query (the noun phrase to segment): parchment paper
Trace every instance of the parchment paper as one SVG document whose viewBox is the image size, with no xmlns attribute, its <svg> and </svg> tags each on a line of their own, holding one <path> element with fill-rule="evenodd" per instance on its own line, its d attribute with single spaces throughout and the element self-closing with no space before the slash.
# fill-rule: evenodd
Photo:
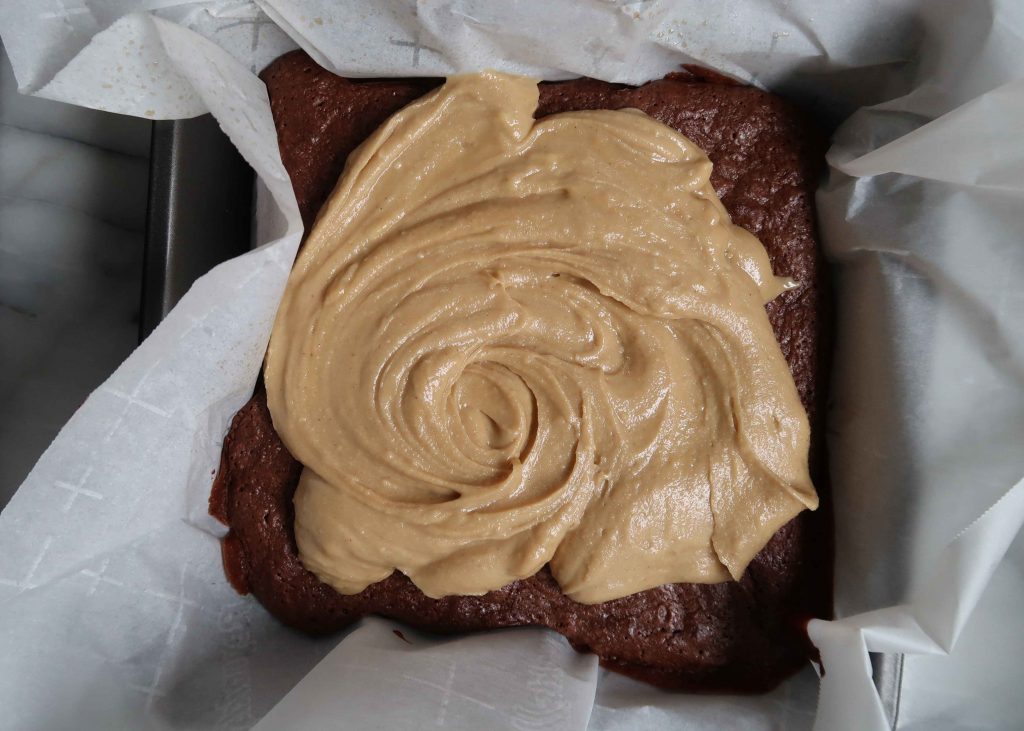
<svg viewBox="0 0 1024 731">
<path fill-rule="evenodd" d="M 279 157 L 266 94 L 253 72 L 297 43 L 334 71 L 351 76 L 439 75 L 490 66 L 554 79 L 583 74 L 612 81 L 639 82 L 696 62 L 789 95 L 827 124 L 840 122 L 818 202 L 823 243 L 834 260 L 839 309 L 830 434 L 837 532 L 837 620 L 810 626 L 826 667 L 816 729 L 879 729 L 887 726 L 870 680 L 867 651 L 947 652 L 1024 517 L 1024 320 L 1018 316 L 1024 301 L 1024 139 L 1024 6 L 1014 2 L 848 2 L 825 11 L 818 2 L 523 2 L 199 2 L 100 0 L 0 2 L 0 31 L 23 92 L 158 119 L 212 112 L 260 176 L 268 204 L 258 211 L 266 245 L 219 267 L 198 282 L 160 327 L 74 415 L 0 517 L 0 726 L 15 728 L 248 728 L 272 711 L 260 728 L 584 728 L 737 728 L 809 728 L 815 720 L 816 677 L 810 669 L 764 697 L 670 695 L 599 670 L 550 632 L 529 629 L 441 641 L 369 619 L 343 639 L 309 640 L 279 626 L 253 600 L 235 595 L 222 578 L 215 524 L 204 511 L 226 423 L 251 392 L 280 292 L 301 233 L 295 202 Z M 940 721 L 947 727 L 977 723 L 976 701 L 947 694 Z M 991 654 L 971 672 L 1022 673 L 1019 658 Z M 1024 719 L 1024 699 L 1001 699 L 1001 719 Z M 1006 603 L 1024 604 L 1024 581 L 999 592 Z M 1019 611 L 1017 623 L 997 631 L 1020 636 Z"/>
</svg>

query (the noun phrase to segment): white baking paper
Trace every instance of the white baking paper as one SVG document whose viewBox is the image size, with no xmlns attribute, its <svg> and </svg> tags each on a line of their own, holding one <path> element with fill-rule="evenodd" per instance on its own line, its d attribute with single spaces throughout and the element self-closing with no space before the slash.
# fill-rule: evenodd
<svg viewBox="0 0 1024 731">
<path fill-rule="evenodd" d="M 810 728 L 815 722 L 816 677 L 811 668 L 763 697 L 669 694 L 599 670 L 550 632 L 530 629 L 442 641 L 369 619 L 342 639 L 311 640 L 281 627 L 251 599 L 237 596 L 223 580 L 216 538 L 220 530 L 204 510 L 227 421 L 251 392 L 280 292 L 301 232 L 262 85 L 252 72 L 298 44 L 325 65 L 347 76 L 438 75 L 490 66 L 553 78 L 584 74 L 611 81 L 639 82 L 696 62 L 788 95 L 828 124 L 839 122 L 818 202 L 822 239 L 835 264 L 838 311 L 830 437 L 836 522 L 836 621 L 811 623 L 825 665 L 816 729 L 876 729 L 888 724 L 870 681 L 868 651 L 935 653 L 949 650 L 1024 517 L 1024 471 L 1024 222 L 1024 143 L 1019 130 L 1024 106 L 1024 5 L 1011 0 L 932 2 L 851 1 L 829 8 L 808 0 L 725 3 L 593 0 L 499 3 L 460 0 L 376 3 L 80 0 L 0 1 L 0 31 L 23 92 L 151 118 L 183 117 L 211 111 L 260 176 L 268 204 L 259 211 L 265 245 L 203 277 L 155 332 L 74 415 L 0 517 L 0 725 L 12 728 L 252 728 L 323 728 L 584 728 L 706 728 Z M 948 691 L 938 719 L 923 706 L 929 697 L 910 676 L 900 717 L 977 728 L 977 702 Z M 996 653 L 971 671 L 1021 675 L 1021 660 Z M 1001 700 L 999 719 L 1024 723 L 1024 699 Z M 1005 602 L 1024 604 L 1024 581 L 999 587 Z M 1019 619 L 1000 632 L 1020 636 L 1019 611 L 995 614 Z"/>
</svg>

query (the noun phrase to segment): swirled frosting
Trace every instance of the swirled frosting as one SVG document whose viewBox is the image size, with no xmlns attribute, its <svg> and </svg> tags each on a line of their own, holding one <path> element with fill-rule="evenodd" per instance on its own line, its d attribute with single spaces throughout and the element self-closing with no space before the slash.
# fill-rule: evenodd
<svg viewBox="0 0 1024 731">
<path fill-rule="evenodd" d="M 671 582 L 717 582 L 738 576 L 779 527 L 817 499 L 807 471 L 808 423 L 763 306 L 786 286 L 771 273 L 766 253 L 754 236 L 733 225 L 709 183 L 711 162 L 691 141 L 638 111 L 582 111 L 533 120 L 539 92 L 533 80 L 489 72 L 451 78 L 443 87 L 400 111 L 354 152 L 295 263 L 274 326 L 264 372 L 275 429 L 304 468 L 295 497 L 295 534 L 303 565 L 342 593 L 354 593 L 400 569 L 427 595 L 481 594 L 549 566 L 564 593 L 579 602 L 597 603 Z"/>
</svg>

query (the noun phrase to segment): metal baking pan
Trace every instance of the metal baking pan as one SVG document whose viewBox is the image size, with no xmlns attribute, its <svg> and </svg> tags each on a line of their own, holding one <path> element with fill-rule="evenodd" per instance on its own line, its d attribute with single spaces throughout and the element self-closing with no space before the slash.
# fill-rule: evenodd
<svg viewBox="0 0 1024 731">
<path fill-rule="evenodd" d="M 218 264 L 249 250 L 253 233 L 254 173 L 209 114 L 192 119 L 154 122 L 151 146 L 149 191 L 140 319 L 140 342 L 155 328 L 197 279 Z"/>
<path fill-rule="evenodd" d="M 218 264 L 250 249 L 253 236 L 254 174 L 210 115 L 192 119 L 154 122 L 150 164 L 150 187 L 140 323 L 140 341 L 150 333 L 197 279 Z M 903 655 L 872 653 L 871 660 L 875 684 L 893 729 L 898 727 L 899 704 L 903 667 Z"/>
</svg>

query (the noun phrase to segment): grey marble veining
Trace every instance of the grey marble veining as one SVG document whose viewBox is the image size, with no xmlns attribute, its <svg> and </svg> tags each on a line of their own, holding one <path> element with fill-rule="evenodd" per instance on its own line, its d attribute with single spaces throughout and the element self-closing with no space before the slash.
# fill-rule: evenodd
<svg viewBox="0 0 1024 731">
<path fill-rule="evenodd" d="M 0 59 L 0 506 L 9 498 L 64 423 L 87 397 L 135 347 L 137 337 L 148 179 L 149 122 L 20 96 L 5 53 Z"/>
</svg>

